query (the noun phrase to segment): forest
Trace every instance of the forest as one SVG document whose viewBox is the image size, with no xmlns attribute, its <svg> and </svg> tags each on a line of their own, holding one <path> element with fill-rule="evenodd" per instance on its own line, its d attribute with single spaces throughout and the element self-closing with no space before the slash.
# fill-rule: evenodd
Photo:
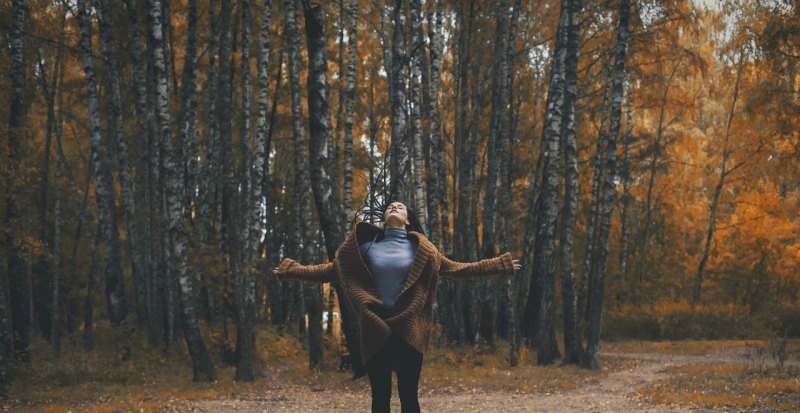
<svg viewBox="0 0 800 413">
<path fill-rule="evenodd" d="M 415 211 L 425 235 L 445 257 L 466 263 L 510 252 L 523 266 L 514 276 L 437 280 L 432 346 L 439 351 L 478 347 L 501 359 L 500 367 L 560 365 L 589 373 L 604 368 L 603 352 L 620 340 L 783 340 L 800 337 L 800 3 L 796 0 L 491 0 L 281 0 L 12 0 L 1 3 L 0 106 L 2 219 L 0 249 L 0 387 L 4 393 L 36 363 L 102 352 L 122 363 L 144 355 L 180 360 L 178 380 L 254 382 L 271 362 L 262 355 L 279 340 L 293 340 L 310 372 L 340 371 L 357 378 L 366 374 L 360 358 L 358 319 L 341 283 L 312 284 L 275 277 L 271 272 L 286 256 L 308 265 L 329 262 L 355 224 L 389 201 L 399 200 Z M 800 389 L 795 380 L 793 400 L 800 402 Z"/>
</svg>

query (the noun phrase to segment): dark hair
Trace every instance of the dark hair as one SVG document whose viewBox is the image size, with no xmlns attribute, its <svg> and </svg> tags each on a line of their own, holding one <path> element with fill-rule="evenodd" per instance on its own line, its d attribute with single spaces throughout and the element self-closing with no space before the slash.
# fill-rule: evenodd
<svg viewBox="0 0 800 413">
<path fill-rule="evenodd" d="M 425 234 L 413 209 L 403 203 L 406 207 L 408 223 L 405 227 L 407 231 L 414 231 Z M 384 222 L 383 217 L 384 213 L 393 202 L 402 202 L 400 201 L 390 200 L 384 204 L 379 208 L 368 209 L 365 216 L 373 219 L 369 221 L 377 220 L 379 222 Z M 374 242 L 379 241 L 385 237 L 385 227 L 384 225 L 383 230 L 379 231 L 371 241 Z M 367 251 L 371 248 L 373 244 L 370 244 Z M 366 251 L 364 255 L 366 258 Z"/>
<path fill-rule="evenodd" d="M 394 202 L 402 202 L 406 207 L 408 220 L 409 224 L 405 226 L 408 231 L 415 231 L 425 235 L 419 220 L 414 210 L 409 206 L 409 202 L 398 199 L 398 194 L 401 188 L 405 188 L 408 186 L 406 181 L 402 178 L 408 171 L 410 163 L 406 161 L 403 171 L 395 176 L 389 176 L 389 166 L 391 162 L 392 144 L 384 157 L 382 166 L 379 169 L 378 173 L 372 177 L 367 194 L 361 206 L 353 216 L 352 221 L 353 225 L 358 219 L 372 223 L 380 222 L 384 222 L 384 213 L 390 204 Z M 383 231 L 378 235 L 382 237 Z"/>
<path fill-rule="evenodd" d="M 409 206 L 403 203 L 406 207 L 407 212 L 408 224 L 404 226 L 410 231 L 415 231 L 424 234 L 424 232 L 422 228 L 418 218 L 414 210 Z M 401 202 L 403 201 L 391 200 L 384 204 L 379 212 L 380 216 L 380 221 L 383 222 L 383 215 L 390 205 L 395 202 Z"/>
</svg>

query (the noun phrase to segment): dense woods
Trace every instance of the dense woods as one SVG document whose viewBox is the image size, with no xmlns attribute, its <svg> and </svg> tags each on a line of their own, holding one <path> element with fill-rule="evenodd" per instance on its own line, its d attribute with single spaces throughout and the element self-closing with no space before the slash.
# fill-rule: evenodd
<svg viewBox="0 0 800 413">
<path fill-rule="evenodd" d="M 331 261 L 362 209 L 398 199 L 414 209 L 427 236 L 445 256 L 468 262 L 510 251 L 524 266 L 512 279 L 439 280 L 433 346 L 510 343 L 509 365 L 518 364 L 520 348 L 535 350 L 537 364 L 564 362 L 596 369 L 602 338 L 740 338 L 800 335 L 800 124 L 800 1 L 623 0 L 606 2 L 574 0 L 421 1 L 193 0 L 60 1 L 14 0 L 0 4 L 3 45 L 0 118 L 3 209 L 0 286 L 0 381 L 6 382 L 8 367 L 41 356 L 30 351 L 32 338 L 42 337 L 56 356 L 66 345 L 92 351 L 96 325 L 113 326 L 121 359 L 143 349 L 132 346 L 132 336 L 145 336 L 151 348 L 166 351 L 186 344 L 195 381 L 216 379 L 213 350 L 236 367 L 236 380 L 255 380 L 256 330 L 269 324 L 300 339 L 308 351 L 310 368 L 319 368 L 326 345 L 340 349 L 341 367 L 363 376 L 355 314 L 338 283 L 321 286 L 274 278 L 269 271 L 286 255 L 308 265 Z M 222 346 L 209 346 L 212 333 Z"/>
</svg>

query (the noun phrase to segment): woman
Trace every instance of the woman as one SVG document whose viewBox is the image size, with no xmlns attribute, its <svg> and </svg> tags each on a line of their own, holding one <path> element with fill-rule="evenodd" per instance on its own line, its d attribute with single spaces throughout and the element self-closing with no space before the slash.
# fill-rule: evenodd
<svg viewBox="0 0 800 413">
<path fill-rule="evenodd" d="M 392 367 L 396 366 L 400 399 L 403 412 L 416 412 L 420 410 L 417 393 L 423 355 L 430 338 L 432 319 L 432 309 L 439 275 L 460 278 L 487 275 L 513 275 L 521 266 L 508 252 L 495 258 L 466 263 L 452 261 L 442 255 L 424 235 L 413 213 L 402 202 L 392 202 L 383 211 L 383 228 L 364 222 L 359 222 L 338 250 L 333 261 L 325 264 L 304 266 L 287 257 L 272 271 L 275 275 L 315 282 L 341 282 L 358 315 L 362 356 L 370 379 L 373 412 L 390 412 Z"/>
</svg>

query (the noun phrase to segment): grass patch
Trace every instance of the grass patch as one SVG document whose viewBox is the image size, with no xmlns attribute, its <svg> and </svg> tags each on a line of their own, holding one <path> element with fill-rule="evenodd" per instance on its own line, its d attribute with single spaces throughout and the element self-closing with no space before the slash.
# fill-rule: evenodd
<svg viewBox="0 0 800 413">
<path fill-rule="evenodd" d="M 701 365 L 687 365 L 670 368 L 668 372 L 672 374 L 668 379 L 653 382 L 638 392 L 651 402 L 662 404 L 676 404 L 716 408 L 749 409 L 760 411 L 791 411 L 800 405 L 800 379 L 797 367 L 789 367 L 782 369 L 755 370 L 745 365 L 733 364 L 705 364 Z"/>
<path fill-rule="evenodd" d="M 656 341 L 634 340 L 628 340 L 624 341 L 614 341 L 605 343 L 601 349 L 602 351 L 612 353 L 647 353 L 668 354 L 691 355 L 707 355 L 713 352 L 733 348 L 743 348 L 749 343 L 754 343 L 753 339 L 749 341 L 743 340 L 697 340 L 675 341 Z"/>
<path fill-rule="evenodd" d="M 292 386 L 306 387 L 314 391 L 329 391 L 370 394 L 368 379 L 353 382 L 351 371 L 339 371 L 338 339 L 327 340 L 323 366 L 315 371 L 309 370 L 306 351 L 294 336 L 263 325 L 256 330 L 257 376 L 255 383 L 239 383 L 234 381 L 235 368 L 221 362 L 225 341 L 220 330 L 204 328 L 208 347 L 217 372 L 217 382 L 191 382 L 191 364 L 183 341 L 175 342 L 168 351 L 150 347 L 143 332 L 136 332 L 132 338 L 133 350 L 130 360 L 122 360 L 119 334 L 109 325 L 102 323 L 96 327 L 96 342 L 94 351 L 84 352 L 80 347 L 80 335 L 65 337 L 63 355 L 54 358 L 47 342 L 37 337 L 32 342 L 33 361 L 25 366 L 17 366 L 12 372 L 12 380 L 6 388 L 8 397 L 0 400 L 0 409 L 25 412 L 72 411 L 96 412 L 185 410 L 188 402 L 207 399 L 256 399 L 271 391 L 291 391 Z M 504 391 L 526 393 L 543 393 L 574 388 L 599 379 L 610 373 L 634 365 L 636 360 L 601 356 L 602 369 L 595 371 L 584 370 L 574 366 L 535 366 L 535 355 L 523 348 L 520 355 L 520 365 L 512 369 L 507 367 L 508 344 L 499 340 L 494 348 L 486 346 L 430 347 L 425 355 L 420 388 L 420 394 L 495 391 Z"/>
<path fill-rule="evenodd" d="M 181 406 L 190 400 L 252 397 L 265 389 L 264 379 L 259 378 L 253 383 L 234 382 L 235 367 L 223 364 L 222 355 L 225 341 L 220 331 L 203 328 L 217 376 L 216 382 L 192 382 L 191 363 L 183 339 L 172 344 L 168 350 L 151 347 L 147 342 L 145 332 L 137 331 L 131 339 L 133 349 L 130 359 L 122 360 L 119 333 L 106 323 L 99 323 L 95 331 L 95 349 L 88 353 L 80 348 L 80 332 L 64 338 L 62 356 L 54 357 L 48 343 L 39 337 L 33 337 L 31 345 L 32 362 L 27 365 L 17 365 L 12 368 L 10 382 L 6 388 L 7 397 L 0 399 L 0 409 L 27 412 L 68 411 L 107 412 L 130 411 L 154 412 Z M 301 365 L 307 360 L 306 353 L 294 338 L 267 327 L 258 327 L 256 372 L 266 372 L 270 366 L 280 363 Z M 326 354 L 328 361 L 334 357 Z"/>
<path fill-rule="evenodd" d="M 772 343 L 768 340 L 693 340 L 671 341 L 629 340 L 604 342 L 601 348 L 601 352 L 612 353 L 650 353 L 701 356 L 724 353 L 730 351 L 745 350 L 758 347 L 763 349 L 766 356 L 770 356 L 770 350 Z M 786 346 L 786 354 L 788 359 L 800 360 L 800 339 L 789 339 Z"/>
</svg>

